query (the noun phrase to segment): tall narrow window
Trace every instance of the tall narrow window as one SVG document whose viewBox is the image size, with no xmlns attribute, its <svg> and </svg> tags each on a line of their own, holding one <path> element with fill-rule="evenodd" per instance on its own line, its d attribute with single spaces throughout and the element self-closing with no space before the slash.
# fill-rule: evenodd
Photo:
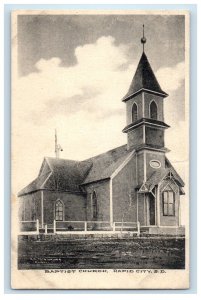
<svg viewBox="0 0 201 300">
<path fill-rule="evenodd" d="M 167 190 L 163 192 L 163 215 L 166 216 L 174 216 L 175 214 L 175 201 L 174 192 L 171 190 Z"/>
<path fill-rule="evenodd" d="M 158 117 L 157 112 L 157 106 L 155 102 L 156 101 L 152 101 L 150 105 L 150 118 L 153 119 L 157 120 Z"/>
<path fill-rule="evenodd" d="M 138 117 L 138 108 L 136 103 L 134 103 L 132 107 L 132 122 L 133 122 L 137 121 Z"/>
<path fill-rule="evenodd" d="M 92 213 L 93 219 L 96 219 L 97 217 L 97 212 L 98 214 L 97 207 L 97 197 L 95 191 L 94 191 L 92 195 Z"/>
<path fill-rule="evenodd" d="M 58 221 L 63 221 L 64 217 L 64 206 L 61 200 L 57 200 L 55 206 L 55 220 Z"/>
</svg>

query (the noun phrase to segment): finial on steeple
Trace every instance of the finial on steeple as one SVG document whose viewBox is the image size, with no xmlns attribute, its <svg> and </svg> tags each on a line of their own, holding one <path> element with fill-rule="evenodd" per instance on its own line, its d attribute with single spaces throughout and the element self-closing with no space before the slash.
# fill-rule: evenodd
<svg viewBox="0 0 201 300">
<path fill-rule="evenodd" d="M 141 42 L 143 45 L 143 53 L 144 51 L 144 44 L 146 43 L 146 39 L 144 35 L 144 23 L 143 25 L 143 37 L 141 38 Z"/>
</svg>

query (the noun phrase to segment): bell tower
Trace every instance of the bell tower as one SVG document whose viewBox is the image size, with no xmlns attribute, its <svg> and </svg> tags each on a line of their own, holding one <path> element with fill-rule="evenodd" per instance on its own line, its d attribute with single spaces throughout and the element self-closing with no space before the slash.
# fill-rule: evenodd
<svg viewBox="0 0 201 300">
<path fill-rule="evenodd" d="M 164 166 L 165 152 L 169 151 L 165 147 L 164 136 L 164 132 L 169 126 L 164 121 L 164 99 L 169 95 L 161 89 L 145 53 L 145 47 L 146 39 L 144 35 L 144 24 L 143 26 L 143 36 L 141 41 L 143 48 L 142 54 L 135 73 L 127 93 L 122 100 L 126 105 L 126 115 L 127 125 L 122 131 L 127 134 L 127 146 L 128 150 L 135 149 L 138 156 L 143 156 L 141 164 L 144 170 L 143 181 L 146 181 L 147 173 L 153 172 L 153 169 L 149 167 L 150 160 L 159 161 L 160 166 Z M 145 157 L 148 152 L 149 158 Z"/>
</svg>

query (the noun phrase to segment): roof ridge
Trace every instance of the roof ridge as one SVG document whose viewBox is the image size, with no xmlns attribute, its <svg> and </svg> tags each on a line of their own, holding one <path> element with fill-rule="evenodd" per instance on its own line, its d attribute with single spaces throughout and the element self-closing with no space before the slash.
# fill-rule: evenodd
<svg viewBox="0 0 201 300">
<path fill-rule="evenodd" d="M 61 161 L 61 160 L 68 161 L 79 162 L 83 162 L 79 160 L 68 159 L 64 158 L 58 158 L 45 156 L 44 158 L 47 159 L 49 159 Z"/>
<path fill-rule="evenodd" d="M 88 161 L 91 159 L 93 159 L 113 151 L 118 149 L 122 147 L 123 148 L 124 146 L 125 148 L 127 144 L 124 144 L 115 148 L 113 148 L 105 152 L 98 154 L 94 156 L 92 156 L 88 158 L 81 160 L 68 159 L 64 158 L 58 158 L 46 156 L 45 155 L 44 159 L 49 159 L 56 160 L 60 161 L 59 160 L 76 162 L 80 163 Z"/>
<path fill-rule="evenodd" d="M 109 154 L 109 152 L 111 152 L 117 149 L 122 147 L 122 148 L 126 146 L 128 144 L 124 144 L 124 145 L 119 146 L 115 148 L 109 150 L 105 152 L 99 154 L 91 157 L 87 159 L 81 161 L 83 162 L 88 160 L 93 159 L 100 157 L 105 154 Z"/>
</svg>

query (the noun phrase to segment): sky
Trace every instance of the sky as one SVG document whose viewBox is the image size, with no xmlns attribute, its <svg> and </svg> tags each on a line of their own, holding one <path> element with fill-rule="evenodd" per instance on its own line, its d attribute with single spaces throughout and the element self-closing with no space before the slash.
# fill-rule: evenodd
<svg viewBox="0 0 201 300">
<path fill-rule="evenodd" d="M 13 183 L 13 192 L 16 193 L 37 177 L 44 156 L 54 157 L 54 130 L 57 128 L 59 142 L 64 150 L 60 157 L 68 159 L 82 160 L 109 150 L 126 143 L 126 134 L 121 131 L 126 125 L 126 115 L 125 104 L 121 100 L 127 92 L 142 53 L 142 46 L 140 42 L 142 35 L 142 25 L 145 24 L 145 34 L 147 41 L 145 45 L 145 51 L 154 72 L 163 90 L 170 95 L 164 101 L 164 108 L 165 122 L 172 127 L 165 132 L 165 146 L 171 150 L 167 155 L 183 179 L 187 179 L 188 147 L 186 136 L 188 130 L 187 117 L 185 111 L 185 39 L 184 16 L 171 15 L 44 15 L 18 15 L 17 30 L 17 66 L 13 76 L 12 97 L 12 128 L 13 146 L 12 156 L 15 173 L 15 179 Z"/>
</svg>

